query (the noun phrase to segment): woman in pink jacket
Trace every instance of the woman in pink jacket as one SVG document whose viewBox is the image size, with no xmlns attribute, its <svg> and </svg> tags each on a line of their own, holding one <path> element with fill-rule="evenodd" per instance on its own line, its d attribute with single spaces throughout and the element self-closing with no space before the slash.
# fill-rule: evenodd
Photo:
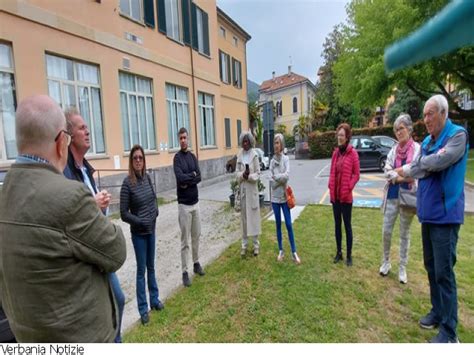
<svg viewBox="0 0 474 355">
<path fill-rule="evenodd" d="M 337 263 L 343 259 L 342 252 L 342 244 L 341 215 L 344 223 L 346 233 L 347 253 L 346 266 L 352 266 L 352 242 L 353 238 L 352 234 L 351 217 L 353 197 L 352 192 L 359 179 L 360 175 L 359 159 L 357 151 L 349 144 L 352 134 L 350 126 L 345 123 L 341 123 L 337 128 L 336 135 L 338 146 L 334 151 L 332 157 L 329 183 L 328 185 L 330 192 L 330 200 L 332 204 L 335 223 L 335 233 L 337 248 L 337 253 L 334 259 L 334 263 Z"/>
</svg>

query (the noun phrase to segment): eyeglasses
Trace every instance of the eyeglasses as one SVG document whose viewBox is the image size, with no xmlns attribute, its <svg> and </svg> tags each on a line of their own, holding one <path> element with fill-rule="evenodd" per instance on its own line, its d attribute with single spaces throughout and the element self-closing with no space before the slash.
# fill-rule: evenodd
<svg viewBox="0 0 474 355">
<path fill-rule="evenodd" d="M 61 130 L 57 135 L 54 140 L 56 142 L 59 138 L 62 132 L 63 133 L 66 135 L 67 139 L 67 145 L 69 146 L 71 142 L 72 138 L 72 134 L 65 130 Z"/>
<path fill-rule="evenodd" d="M 135 161 L 140 161 L 144 160 L 144 157 L 142 156 L 134 156 L 133 159 Z"/>
</svg>

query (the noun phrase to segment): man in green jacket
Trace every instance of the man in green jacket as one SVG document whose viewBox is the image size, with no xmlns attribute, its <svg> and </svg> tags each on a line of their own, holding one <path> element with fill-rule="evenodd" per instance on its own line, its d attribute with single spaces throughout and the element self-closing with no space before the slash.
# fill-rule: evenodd
<svg viewBox="0 0 474 355">
<path fill-rule="evenodd" d="M 83 184 L 66 179 L 62 174 L 68 157 L 68 148 L 71 138 L 67 131 L 65 118 L 59 106 L 48 96 L 31 96 L 21 101 L 16 114 L 16 136 L 19 155 L 6 176 L 0 201 L 0 305 L 4 309 L 16 339 L 21 342 L 113 342 L 117 326 L 117 314 L 106 274 L 118 270 L 126 259 L 126 246 L 122 231 L 102 214 L 90 192 Z"/>
</svg>

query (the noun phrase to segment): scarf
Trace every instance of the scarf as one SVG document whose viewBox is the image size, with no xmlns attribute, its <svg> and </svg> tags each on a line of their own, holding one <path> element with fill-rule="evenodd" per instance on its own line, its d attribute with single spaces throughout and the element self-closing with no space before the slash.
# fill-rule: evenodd
<svg viewBox="0 0 474 355">
<path fill-rule="evenodd" d="M 414 142 L 412 138 L 411 137 L 403 147 L 399 144 L 397 145 L 396 150 L 396 155 L 395 166 L 397 167 L 401 167 L 402 165 L 402 161 L 405 160 L 405 164 L 408 164 L 412 162 L 414 154 Z"/>
</svg>

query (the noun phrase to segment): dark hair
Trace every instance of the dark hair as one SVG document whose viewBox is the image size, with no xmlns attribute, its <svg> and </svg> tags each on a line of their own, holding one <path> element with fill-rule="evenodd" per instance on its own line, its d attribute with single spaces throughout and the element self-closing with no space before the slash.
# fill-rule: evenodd
<svg viewBox="0 0 474 355">
<path fill-rule="evenodd" d="M 133 167 L 133 157 L 134 153 L 138 150 L 140 150 L 143 156 L 143 167 L 141 172 L 141 176 L 144 177 L 146 172 L 146 161 L 145 154 L 143 149 L 140 145 L 136 144 L 132 148 L 130 152 L 129 159 L 129 169 L 128 176 L 129 174 L 129 179 L 132 185 L 135 185 L 137 180 L 134 168 Z"/>
<path fill-rule="evenodd" d="M 188 134 L 188 132 L 186 128 L 184 127 L 183 127 L 179 129 L 178 133 L 178 137 L 182 134 L 186 133 L 187 136 Z"/>
<path fill-rule="evenodd" d="M 346 123 L 343 123 L 339 124 L 336 130 L 336 136 L 338 131 L 339 132 L 340 129 L 342 129 L 345 131 L 347 142 L 349 142 L 352 136 L 352 131 L 350 125 Z"/>
</svg>

